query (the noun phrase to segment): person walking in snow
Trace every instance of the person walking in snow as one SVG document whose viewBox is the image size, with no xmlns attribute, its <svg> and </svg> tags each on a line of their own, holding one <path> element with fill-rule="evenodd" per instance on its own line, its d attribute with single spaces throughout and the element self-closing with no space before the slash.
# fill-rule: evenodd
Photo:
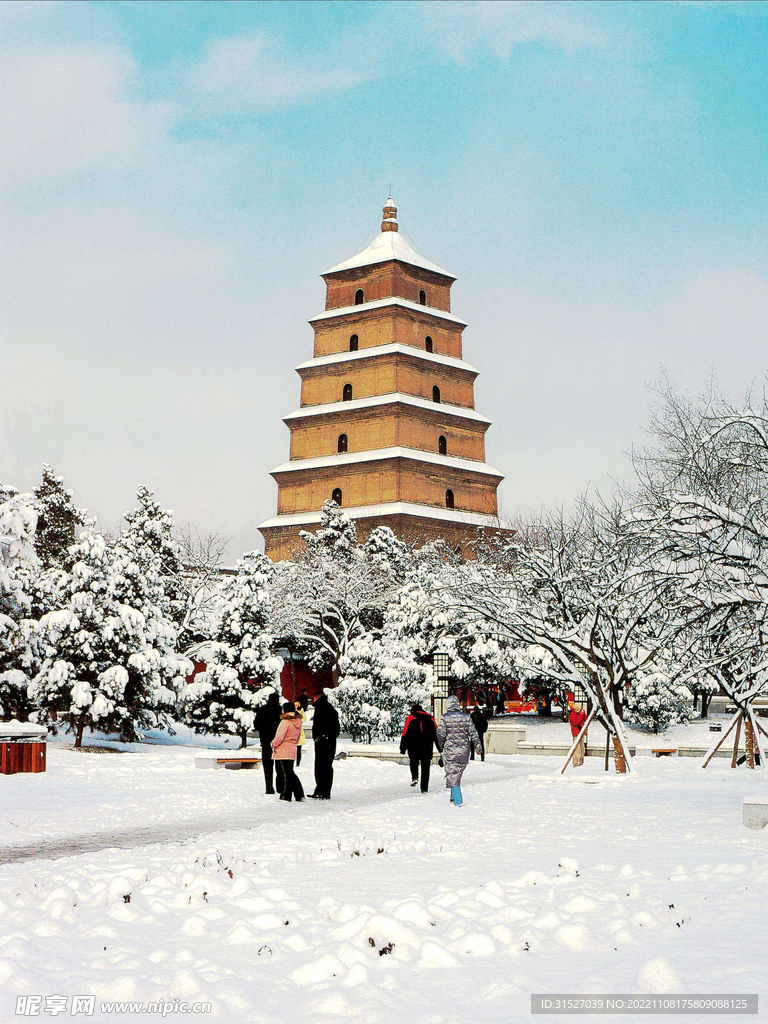
<svg viewBox="0 0 768 1024">
<path fill-rule="evenodd" d="M 316 799 L 330 799 L 334 775 L 333 764 L 336 752 L 336 745 L 340 730 L 340 725 L 338 713 L 329 700 L 325 693 L 321 693 L 314 701 L 314 715 L 312 723 L 312 736 L 314 744 L 315 764 L 314 762 L 315 790 L 310 796 Z"/>
<path fill-rule="evenodd" d="M 575 702 L 571 699 L 569 702 L 569 714 L 568 719 L 572 734 L 573 740 L 577 737 L 581 731 L 587 718 L 586 712 L 576 707 Z M 586 733 L 580 741 L 575 750 L 572 761 L 574 767 L 579 766 L 583 764 L 586 750 Z"/>
<path fill-rule="evenodd" d="M 433 717 L 422 708 L 417 702 L 411 709 L 411 713 L 406 720 L 400 742 L 400 752 L 409 756 L 411 779 L 411 786 L 415 787 L 419 782 L 419 770 L 421 770 L 421 793 L 428 792 L 430 769 L 437 732 L 437 726 Z"/>
<path fill-rule="evenodd" d="M 462 806 L 463 800 L 460 786 L 463 773 L 468 763 L 472 751 L 480 748 L 480 739 L 470 716 L 462 711 L 459 701 L 455 695 L 451 695 L 448 699 L 445 712 L 437 728 L 437 747 L 442 754 L 446 778 L 446 787 L 451 790 L 451 802 L 458 806 Z"/>
<path fill-rule="evenodd" d="M 255 722 L 260 741 L 262 761 L 266 790 L 266 794 L 275 794 L 273 777 L 274 773 L 274 768 L 271 743 L 275 736 L 280 720 L 280 700 L 277 693 L 273 692 L 269 696 L 265 704 L 258 709 Z"/>
<path fill-rule="evenodd" d="M 405 721 L 400 742 L 400 753 L 408 755 L 411 775 L 411 786 L 415 787 L 419 782 L 419 774 L 421 774 L 421 791 L 427 793 L 434 745 L 436 741 L 437 725 L 432 715 L 425 711 L 419 703 L 415 703 Z"/>
<path fill-rule="evenodd" d="M 470 715 L 480 740 L 479 751 L 481 761 L 485 761 L 484 736 L 488 728 L 488 720 L 484 712 L 479 705 L 476 705 Z M 475 749 L 472 750 L 471 759 L 475 760 Z"/>
<path fill-rule="evenodd" d="M 298 803 L 304 799 L 304 792 L 300 781 L 294 770 L 297 745 L 302 727 L 302 719 L 292 703 L 286 702 L 283 706 L 283 712 L 274 738 L 271 743 L 277 776 L 278 788 L 281 800 L 290 801 L 294 796 Z"/>
</svg>

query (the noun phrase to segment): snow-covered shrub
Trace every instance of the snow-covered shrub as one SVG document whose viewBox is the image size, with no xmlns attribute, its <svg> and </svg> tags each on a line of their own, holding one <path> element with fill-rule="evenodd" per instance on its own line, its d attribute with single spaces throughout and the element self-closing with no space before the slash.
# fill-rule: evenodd
<svg viewBox="0 0 768 1024">
<path fill-rule="evenodd" d="M 207 645 L 206 670 L 184 686 L 181 695 L 182 708 L 187 722 L 196 731 L 240 736 L 242 746 L 246 745 L 248 732 L 253 728 L 256 710 L 271 692 L 280 692 L 279 676 L 283 662 L 273 651 L 273 638 L 269 632 L 270 612 L 269 584 L 274 569 L 270 560 L 258 551 L 247 553 L 237 565 L 237 573 L 225 588 L 223 612 L 216 639 Z"/>
<path fill-rule="evenodd" d="M 367 633 L 353 641 L 340 662 L 342 677 L 337 688 L 329 692 L 329 697 L 339 712 L 343 729 L 356 741 L 371 741 L 375 738 L 394 738 L 399 735 L 412 703 L 429 701 L 428 670 L 415 660 L 413 642 L 386 632 L 380 638 Z"/>
<path fill-rule="evenodd" d="M 684 684 L 671 680 L 665 672 L 650 672 L 635 676 L 627 692 L 625 718 L 630 722 L 650 729 L 656 733 L 664 732 L 673 726 L 691 721 L 696 715 L 691 703 L 692 697 L 690 690 Z"/>
</svg>

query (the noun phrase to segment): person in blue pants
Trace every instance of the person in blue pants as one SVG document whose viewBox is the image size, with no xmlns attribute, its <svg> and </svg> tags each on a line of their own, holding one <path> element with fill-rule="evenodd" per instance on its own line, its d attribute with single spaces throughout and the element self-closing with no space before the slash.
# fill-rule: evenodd
<svg viewBox="0 0 768 1024">
<path fill-rule="evenodd" d="M 470 754 L 481 749 L 480 738 L 470 716 L 462 711 L 458 698 L 453 695 L 448 698 L 446 710 L 437 728 L 436 744 L 442 755 L 446 778 L 446 786 L 451 792 L 451 802 L 457 806 L 462 806 L 461 778 L 470 758 Z"/>
</svg>

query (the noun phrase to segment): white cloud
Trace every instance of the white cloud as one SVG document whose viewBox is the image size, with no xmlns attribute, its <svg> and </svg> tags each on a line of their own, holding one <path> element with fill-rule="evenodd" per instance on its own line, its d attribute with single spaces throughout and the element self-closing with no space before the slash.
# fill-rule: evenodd
<svg viewBox="0 0 768 1024">
<path fill-rule="evenodd" d="M 583 48 L 603 48 L 610 42 L 605 30 L 591 23 L 579 8 L 568 4 L 521 0 L 479 0 L 479 2 L 464 2 L 418 5 L 417 15 L 423 26 L 425 39 L 437 49 L 460 63 L 465 63 L 484 52 L 502 61 L 508 61 L 514 48 L 527 43 L 543 43 L 568 52 Z"/>
<path fill-rule="evenodd" d="M 568 52 L 583 48 L 602 49 L 612 44 L 614 57 L 620 49 L 604 30 L 591 23 L 575 6 L 543 2 L 480 0 L 476 2 L 397 3 L 384 5 L 362 24 L 338 34 L 323 51 L 289 50 L 282 41 L 262 31 L 209 41 L 200 60 L 189 69 L 188 83 L 201 95 L 230 109 L 266 110 L 310 101 L 320 96 L 344 91 L 367 81 L 385 79 L 401 74 L 436 56 L 463 64 L 485 55 L 506 63 L 515 47 L 528 43 L 543 43 Z"/>
<path fill-rule="evenodd" d="M 287 105 L 323 94 L 341 91 L 359 84 L 364 78 L 360 72 L 343 67 L 333 54 L 297 57 L 289 53 L 281 43 L 264 33 L 258 32 L 249 35 L 215 39 L 207 45 L 202 60 L 192 71 L 191 83 L 202 95 L 224 99 L 229 106 L 246 106 L 264 109 Z"/>
<path fill-rule="evenodd" d="M 56 179 L 98 169 L 119 171 L 133 164 L 166 132 L 173 108 L 167 103 L 137 101 L 127 97 L 136 69 L 133 60 L 116 50 L 86 46 L 40 47 L 8 48 L 0 53 L 0 171 L 17 175 Z"/>
</svg>

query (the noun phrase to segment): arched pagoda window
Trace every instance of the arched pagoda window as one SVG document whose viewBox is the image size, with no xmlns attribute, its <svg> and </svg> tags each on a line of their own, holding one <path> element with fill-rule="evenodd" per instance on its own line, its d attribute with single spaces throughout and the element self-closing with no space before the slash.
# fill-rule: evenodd
<svg viewBox="0 0 768 1024">
<path fill-rule="evenodd" d="M 446 508 L 450 509 L 454 509 L 455 505 L 454 494 L 452 490 L 448 489 L 445 496 L 445 504 Z"/>
<path fill-rule="evenodd" d="M 447 439 L 445 435 L 440 435 L 438 441 L 438 453 L 441 455 L 447 455 Z"/>
<path fill-rule="evenodd" d="M 363 289 L 358 289 L 355 294 L 355 303 L 356 305 L 364 303 L 364 293 Z"/>
<path fill-rule="evenodd" d="M 425 350 L 430 353 L 433 352 L 433 340 L 429 335 L 425 339 Z"/>
<path fill-rule="evenodd" d="M 422 306 L 427 304 L 426 294 L 424 290 L 419 291 L 419 302 Z"/>
<path fill-rule="evenodd" d="M 440 389 L 436 384 L 432 389 L 432 401 L 439 404 L 441 400 Z"/>
<path fill-rule="evenodd" d="M 333 489 L 331 497 L 334 502 L 339 506 L 343 505 L 342 504 L 342 490 L 338 487 Z"/>
<path fill-rule="evenodd" d="M 350 337 L 349 344 L 349 351 L 358 351 L 359 343 L 358 335 L 354 334 Z"/>
<path fill-rule="evenodd" d="M 353 394 L 352 383 L 347 383 L 343 386 L 343 390 L 342 401 L 348 401 L 352 400 Z"/>
<path fill-rule="evenodd" d="M 348 449 L 348 438 L 346 434 L 342 432 L 338 438 L 337 449 L 338 453 L 347 453 Z"/>
</svg>

